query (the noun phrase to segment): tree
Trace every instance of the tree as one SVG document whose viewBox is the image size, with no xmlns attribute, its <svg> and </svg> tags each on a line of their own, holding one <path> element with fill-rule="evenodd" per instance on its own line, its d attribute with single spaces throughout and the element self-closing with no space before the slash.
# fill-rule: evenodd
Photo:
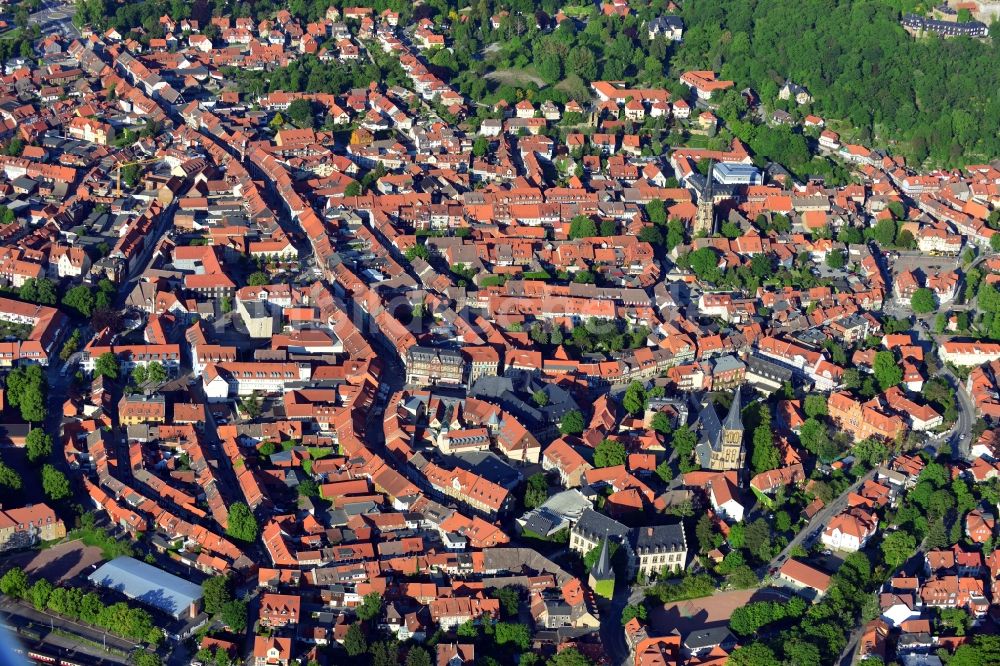
<svg viewBox="0 0 1000 666">
<path fill-rule="evenodd" d="M 563 415 L 559 425 L 560 432 L 565 435 L 572 435 L 582 433 L 585 427 L 583 416 L 579 410 L 572 410 Z"/>
<path fill-rule="evenodd" d="M 94 305 L 94 296 L 90 288 L 85 285 L 79 285 L 67 291 L 64 296 L 62 302 L 66 306 L 76 311 L 82 317 L 90 317 L 93 311 Z"/>
<path fill-rule="evenodd" d="M 537 406 L 542 407 L 546 406 L 549 401 L 548 394 L 543 390 L 540 389 L 533 392 L 532 397 L 533 400 Z"/>
<path fill-rule="evenodd" d="M 135 666 L 161 666 L 162 660 L 158 654 L 149 650 L 141 649 L 133 653 L 130 658 L 130 662 Z"/>
<path fill-rule="evenodd" d="M 917 545 L 914 537 L 910 534 L 900 530 L 888 534 L 882 541 L 881 548 L 886 564 L 893 571 L 907 561 L 914 553 Z"/>
<path fill-rule="evenodd" d="M 355 623 L 350 625 L 345 636 L 344 643 L 344 647 L 349 656 L 358 656 L 365 653 L 368 647 L 365 636 L 359 625 Z"/>
<path fill-rule="evenodd" d="M 647 609 L 644 603 L 626 605 L 622 612 L 622 616 L 621 621 L 623 626 L 634 618 L 644 621 L 647 619 Z"/>
<path fill-rule="evenodd" d="M 18 598 L 22 598 L 27 594 L 29 587 L 29 580 L 27 575 L 20 567 L 14 566 L 6 572 L 0 580 L 0 592 L 7 596 Z"/>
<path fill-rule="evenodd" d="M 286 112 L 289 118 L 293 123 L 301 128 L 313 127 L 314 123 L 314 118 L 311 100 L 300 98 L 291 102 Z"/>
<path fill-rule="evenodd" d="M 646 392 L 642 384 L 637 381 L 633 381 L 628 385 L 622 404 L 626 411 L 633 415 L 641 414 L 645 410 L 647 402 Z"/>
<path fill-rule="evenodd" d="M 666 224 L 667 220 L 667 215 L 666 208 L 663 201 L 659 199 L 651 199 L 646 205 L 646 213 L 650 221 L 658 225 Z"/>
<path fill-rule="evenodd" d="M 594 237 L 598 235 L 597 227 L 594 221 L 589 217 L 585 215 L 577 215 L 571 219 L 569 234 L 569 238 L 573 239 Z"/>
<path fill-rule="evenodd" d="M 881 219 L 872 229 L 872 236 L 881 246 L 886 247 L 890 246 L 894 243 L 897 231 L 896 223 L 890 219 Z"/>
<path fill-rule="evenodd" d="M 478 136 L 473 143 L 473 154 L 477 157 L 481 157 L 485 156 L 489 149 L 489 142 L 484 136 Z"/>
<path fill-rule="evenodd" d="M 805 397 L 804 404 L 804 411 L 808 417 L 827 416 L 827 401 L 826 396 L 811 394 Z"/>
<path fill-rule="evenodd" d="M 53 590 L 53 586 L 48 580 L 41 578 L 34 583 L 27 591 L 26 598 L 32 603 L 36 610 L 41 611 L 45 610 L 49 598 Z"/>
<path fill-rule="evenodd" d="M 534 509 L 543 504 L 548 498 L 548 485 L 545 477 L 543 473 L 536 473 L 528 478 L 526 485 L 524 497 L 524 506 L 528 509 Z"/>
<path fill-rule="evenodd" d="M 261 271 L 257 271 L 252 273 L 248 276 L 247 283 L 250 286 L 260 286 L 269 284 L 270 280 L 266 273 Z"/>
<path fill-rule="evenodd" d="M 835 251 L 828 252 L 825 260 L 828 267 L 832 269 L 842 269 L 846 264 L 846 257 L 844 252 L 840 250 L 833 250 Z"/>
<path fill-rule="evenodd" d="M 221 608 L 220 617 L 224 625 L 230 628 L 234 633 L 241 634 L 246 631 L 247 625 L 247 603 L 239 599 L 234 599 L 225 603 Z"/>
<path fill-rule="evenodd" d="M 405 666 L 432 666 L 432 662 L 430 654 L 427 650 L 419 646 L 414 646 L 409 649 L 405 662 Z"/>
<path fill-rule="evenodd" d="M 253 514 L 245 503 L 237 501 L 232 504 L 229 508 L 228 525 L 226 530 L 228 535 L 243 542 L 250 543 L 256 541 L 259 529 L 257 521 Z"/>
<path fill-rule="evenodd" d="M 604 439 L 597 445 L 594 455 L 594 467 L 601 468 L 615 466 L 624 464 L 626 459 L 626 451 L 624 445 L 620 442 L 608 439 Z"/>
<path fill-rule="evenodd" d="M 660 479 L 665 483 L 671 481 L 674 477 L 674 473 L 667 460 L 663 460 L 657 465 L 655 470 Z"/>
<path fill-rule="evenodd" d="M 499 647 L 508 644 L 513 644 L 521 650 L 527 650 L 531 642 L 531 635 L 526 625 L 502 622 L 495 624 L 494 633 L 494 640 Z"/>
<path fill-rule="evenodd" d="M 119 363 L 116 355 L 112 352 L 105 352 L 99 356 L 95 362 L 95 374 L 112 380 L 117 379 L 119 372 Z"/>
<path fill-rule="evenodd" d="M 147 381 L 152 384 L 157 385 L 163 384 L 168 378 L 168 374 L 164 366 L 160 363 L 156 361 L 149 362 L 147 369 Z"/>
<path fill-rule="evenodd" d="M 35 364 L 15 369 L 8 374 L 6 381 L 6 398 L 11 405 L 19 407 L 23 419 L 32 422 L 40 422 L 44 420 L 46 415 L 45 401 L 47 384 L 40 366 Z"/>
<path fill-rule="evenodd" d="M 751 465 L 755 475 L 773 469 L 780 467 L 780 453 L 774 443 L 773 435 L 769 423 L 763 423 L 754 429 L 752 444 Z"/>
<path fill-rule="evenodd" d="M 995 234 L 991 235 L 990 241 L 990 245 L 991 249 L 995 252 L 1000 252 L 1000 234 Z"/>
<path fill-rule="evenodd" d="M 839 452 L 837 445 L 831 441 L 826 425 L 814 418 L 807 418 L 800 429 L 799 436 L 802 444 L 806 449 L 824 461 L 834 460 Z"/>
<path fill-rule="evenodd" d="M 772 650 L 764 644 L 759 642 L 751 642 L 734 650 L 730 656 L 728 663 L 731 666 L 780 666 L 781 662 L 777 658 Z"/>
<path fill-rule="evenodd" d="M 425 245 L 418 243 L 405 250 L 404 254 L 405 258 L 411 262 L 415 259 L 419 258 L 427 261 L 430 257 L 430 253 Z"/>
<path fill-rule="evenodd" d="M 221 612 L 224 606 L 233 599 L 231 580 L 226 576 L 217 575 L 207 579 L 202 583 L 202 587 L 204 599 L 204 610 L 211 615 Z"/>
<path fill-rule="evenodd" d="M 35 463 L 49 457 L 52 452 L 52 438 L 48 435 L 40 428 L 34 428 L 28 434 L 26 438 L 27 457 L 30 462 Z"/>
<path fill-rule="evenodd" d="M 873 365 L 873 372 L 881 390 L 885 390 L 899 384 L 903 378 L 903 372 L 901 368 L 898 364 L 892 352 L 887 350 L 883 350 L 876 353 Z"/>
<path fill-rule="evenodd" d="M 22 489 L 23 483 L 21 477 L 16 471 L 5 463 L 0 460 L 0 485 L 15 491 Z"/>
<path fill-rule="evenodd" d="M 585 656 L 576 648 L 566 648 L 551 657 L 547 663 L 547 666 L 593 666 L 593 662 Z"/>
<path fill-rule="evenodd" d="M 372 592 L 365 595 L 361 604 L 355 611 L 358 618 L 363 621 L 367 621 L 377 617 L 381 613 L 382 598 L 380 594 L 376 592 Z"/>
<path fill-rule="evenodd" d="M 42 483 L 43 491 L 50 500 L 57 501 L 69 497 L 71 494 L 69 482 L 66 476 L 60 471 L 50 464 L 45 464 L 42 469 Z"/>
<path fill-rule="evenodd" d="M 521 586 L 512 585 L 507 587 L 493 588 L 490 591 L 490 597 L 497 599 L 501 602 L 501 608 L 505 617 L 510 618 L 516 618 L 520 609 L 521 601 Z"/>
<path fill-rule="evenodd" d="M 651 420 L 650 427 L 655 431 L 662 434 L 669 434 L 672 430 L 671 420 L 667 414 L 663 412 L 657 412 Z"/>
<path fill-rule="evenodd" d="M 911 307 L 916 314 L 926 314 L 932 312 L 936 308 L 936 304 L 934 294 L 931 289 L 924 287 L 916 290 L 911 297 Z"/>
<path fill-rule="evenodd" d="M 348 183 L 344 190 L 344 197 L 353 197 L 360 196 L 362 192 L 362 188 L 360 183 L 356 181 L 352 181 Z"/>
</svg>

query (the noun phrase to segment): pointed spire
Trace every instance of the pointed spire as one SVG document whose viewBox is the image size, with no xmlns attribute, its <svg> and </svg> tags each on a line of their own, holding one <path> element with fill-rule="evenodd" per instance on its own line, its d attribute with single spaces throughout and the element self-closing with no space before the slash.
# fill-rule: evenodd
<svg viewBox="0 0 1000 666">
<path fill-rule="evenodd" d="M 595 580 L 606 580 L 613 577 L 613 573 L 611 567 L 608 540 L 606 536 L 602 543 L 602 547 L 597 562 L 592 571 L 592 575 Z"/>
<path fill-rule="evenodd" d="M 743 430 L 741 414 L 742 409 L 741 392 L 738 387 L 734 392 L 734 397 L 728 414 L 723 424 L 723 429 L 728 430 Z"/>
</svg>

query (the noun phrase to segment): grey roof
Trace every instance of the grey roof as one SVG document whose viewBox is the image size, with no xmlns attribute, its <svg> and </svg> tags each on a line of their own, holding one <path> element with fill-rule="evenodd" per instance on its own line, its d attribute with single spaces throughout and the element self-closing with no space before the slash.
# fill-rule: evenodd
<svg viewBox="0 0 1000 666">
<path fill-rule="evenodd" d="M 741 416 L 742 407 L 741 392 L 738 387 L 734 392 L 734 397 L 728 414 L 723 424 L 723 429 L 728 430 L 743 430 L 743 426 Z"/>
<path fill-rule="evenodd" d="M 586 509 L 572 531 L 588 537 L 592 540 L 602 539 L 606 537 L 622 539 L 629 533 L 629 528 L 615 520 L 591 509 Z"/>
<path fill-rule="evenodd" d="M 720 626 L 709 628 L 701 628 L 688 634 L 684 640 L 684 646 L 690 650 L 699 650 L 732 643 L 735 644 L 736 640 L 727 626 Z"/>
<path fill-rule="evenodd" d="M 148 564 L 130 557 L 119 557 L 106 563 L 88 576 L 89 580 L 96 585 L 119 591 L 127 597 L 149 605 L 178 618 L 187 612 L 191 604 L 202 598 L 202 591 L 200 586 Z"/>
<path fill-rule="evenodd" d="M 591 572 L 591 576 L 597 581 L 609 580 L 614 578 L 614 574 L 611 567 L 608 539 L 606 537 L 602 542 L 598 560 Z"/>
<path fill-rule="evenodd" d="M 649 526 L 635 529 L 635 549 L 637 553 L 650 552 L 673 552 L 686 550 L 686 543 L 683 524 L 678 523 L 669 525 Z"/>
</svg>

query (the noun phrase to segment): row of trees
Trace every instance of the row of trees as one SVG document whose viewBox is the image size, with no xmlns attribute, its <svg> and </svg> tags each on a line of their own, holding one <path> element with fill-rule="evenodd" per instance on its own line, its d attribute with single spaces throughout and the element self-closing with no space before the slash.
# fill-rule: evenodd
<svg viewBox="0 0 1000 666">
<path fill-rule="evenodd" d="M 163 637 L 162 630 L 156 627 L 153 619 L 146 610 L 121 602 L 106 606 L 95 592 L 85 592 L 79 588 L 64 586 L 55 587 L 47 579 L 39 579 L 32 584 L 23 569 L 15 566 L 8 570 L 0 580 L 0 592 L 8 596 L 24 599 L 29 602 L 39 611 L 46 610 L 99 627 L 121 636 L 155 645 L 159 644 Z"/>
</svg>

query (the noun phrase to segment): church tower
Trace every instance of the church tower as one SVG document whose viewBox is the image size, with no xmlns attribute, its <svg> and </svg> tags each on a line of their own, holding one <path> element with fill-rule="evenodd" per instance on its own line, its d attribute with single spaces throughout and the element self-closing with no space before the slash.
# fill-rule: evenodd
<svg viewBox="0 0 1000 666">
<path fill-rule="evenodd" d="M 700 235 L 710 236 L 715 232 L 714 215 L 714 161 L 710 161 L 705 186 L 702 190 L 697 206 L 697 211 L 693 228 L 693 236 L 697 237 Z"/>
<path fill-rule="evenodd" d="M 734 392 L 733 402 L 723 423 L 721 436 L 722 444 L 722 458 L 727 469 L 738 469 L 743 467 L 745 456 L 745 451 L 743 446 L 744 430 L 741 413 L 742 409 L 741 393 L 738 387 Z"/>
</svg>

